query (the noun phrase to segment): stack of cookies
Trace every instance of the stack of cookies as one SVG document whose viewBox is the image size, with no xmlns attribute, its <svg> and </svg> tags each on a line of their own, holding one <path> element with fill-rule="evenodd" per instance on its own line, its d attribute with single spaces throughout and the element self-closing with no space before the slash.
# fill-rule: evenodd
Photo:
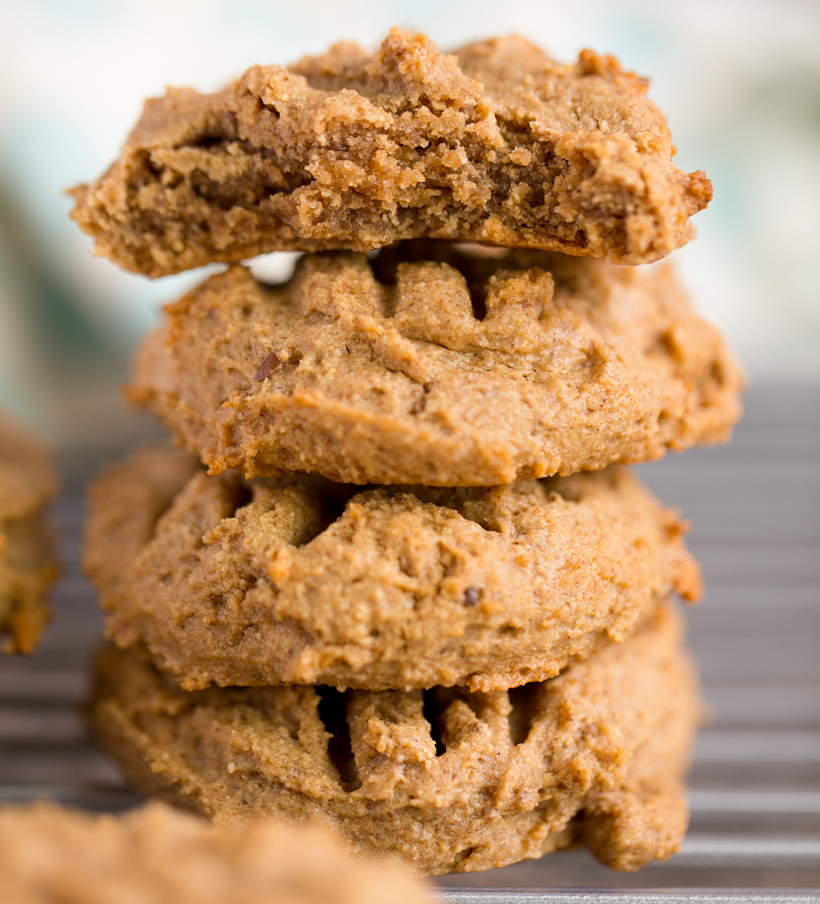
<svg viewBox="0 0 820 904">
<path fill-rule="evenodd" d="M 621 466 L 726 437 L 739 415 L 740 374 L 717 332 L 694 314 L 668 266 L 641 268 L 690 238 L 689 217 L 709 202 L 710 182 L 673 166 L 670 133 L 641 79 L 587 50 L 574 65 L 557 64 L 521 37 L 484 41 L 445 56 L 425 37 L 393 31 L 374 55 L 348 43 L 289 68 L 256 66 L 216 95 L 178 89 L 148 103 L 120 158 L 96 184 L 75 189 L 74 219 L 96 240 L 97 250 L 127 268 L 154 277 L 217 261 L 232 264 L 168 309 L 163 324 L 138 350 L 129 397 L 160 416 L 182 448 L 143 449 L 99 478 L 92 489 L 85 564 L 101 595 L 113 644 L 100 656 L 92 715 L 96 730 L 136 787 L 228 823 L 266 812 L 335 824 L 362 850 L 400 853 L 428 874 L 485 869 L 583 842 L 605 863 L 628 870 L 675 852 L 687 825 L 683 778 L 699 713 L 698 691 L 672 596 L 694 601 L 700 593 L 699 570 L 681 542 L 686 525 Z M 305 251 L 286 283 L 266 286 L 236 262 L 274 249 Z"/>
</svg>

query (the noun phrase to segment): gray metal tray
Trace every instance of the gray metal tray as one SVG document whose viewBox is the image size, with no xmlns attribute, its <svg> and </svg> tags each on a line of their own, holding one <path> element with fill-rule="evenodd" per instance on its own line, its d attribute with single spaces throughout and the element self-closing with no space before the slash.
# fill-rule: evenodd
<svg viewBox="0 0 820 904">
<path fill-rule="evenodd" d="M 439 882 L 448 899 L 459 904 L 534 904 L 538 902 L 658 902 L 820 902 L 820 388 L 783 388 L 749 392 L 746 417 L 730 447 L 689 451 L 640 468 L 643 477 L 665 501 L 679 505 L 692 524 L 690 547 L 703 565 L 707 591 L 703 603 L 689 610 L 690 635 L 714 716 L 699 737 L 691 783 L 692 825 L 681 853 L 667 863 L 650 866 L 635 874 L 616 874 L 599 865 L 582 849 L 487 872 L 442 878 Z M 43 795 L 95 810 L 120 810 L 138 800 L 87 737 L 80 711 L 86 685 L 87 661 L 102 632 L 93 592 L 79 572 L 83 480 L 100 465 L 96 460 L 67 462 L 67 493 L 57 506 L 65 573 L 54 598 L 57 616 L 40 650 L 31 659 L 0 658 L 0 800 L 19 801 Z"/>
</svg>

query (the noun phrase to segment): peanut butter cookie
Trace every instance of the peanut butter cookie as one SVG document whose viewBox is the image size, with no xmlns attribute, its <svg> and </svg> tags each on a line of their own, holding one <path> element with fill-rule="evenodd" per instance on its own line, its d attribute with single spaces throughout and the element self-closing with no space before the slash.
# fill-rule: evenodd
<svg viewBox="0 0 820 904">
<path fill-rule="evenodd" d="M 641 631 L 621 644 L 611 644 L 547 682 L 509 691 L 471 693 L 463 688 L 416 691 L 339 691 L 321 687 L 215 688 L 186 693 L 133 652 L 107 648 L 98 661 L 95 696 L 90 712 L 95 730 L 137 788 L 232 824 L 264 813 L 333 823 L 361 850 L 400 854 L 428 874 L 489 869 L 585 841 L 598 859 L 618 869 L 633 869 L 676 852 L 688 822 L 682 779 L 700 709 L 689 658 L 681 647 L 679 617 L 664 607 Z"/>
<path fill-rule="evenodd" d="M 0 634 L 8 635 L 3 652 L 29 654 L 33 651 L 49 618 L 49 611 L 45 600 L 47 589 L 58 573 L 53 554 L 53 541 L 43 510 L 57 492 L 57 478 L 49 456 L 41 442 L 0 415 Z"/>
<path fill-rule="evenodd" d="M 399 904 L 425 904 L 434 900 L 422 881 L 394 865 L 354 856 L 337 836 L 323 827 L 296 826 L 264 817 L 241 825 L 218 827 L 155 802 L 121 816 L 93 815 L 42 802 L 27 807 L 0 807 L 0 873 L 4 904 L 186 904 L 381 904 L 388 899 Z"/>
<path fill-rule="evenodd" d="M 669 268 L 626 268 L 552 253 L 513 251 L 490 257 L 438 242 L 382 251 L 373 258 L 351 253 L 308 255 L 300 259 L 295 275 L 284 285 L 265 287 L 239 266 L 214 276 L 170 308 L 163 327 L 147 338 L 137 355 L 130 398 L 150 408 L 216 473 L 235 466 L 249 476 L 275 474 L 278 470 L 313 472 L 343 483 L 420 484 L 431 486 L 485 486 L 660 457 L 666 450 L 725 440 L 740 413 L 741 375 L 718 332 L 695 315 Z"/>
<path fill-rule="evenodd" d="M 374 249 L 406 238 L 444 238 L 555 250 L 631 264 L 655 260 L 685 243 L 692 233 L 688 218 L 711 200 L 711 184 L 702 172 L 685 174 L 672 163 L 674 149 L 666 120 L 647 96 L 648 81 L 622 69 L 616 58 L 583 51 L 575 64 L 560 65 L 522 37 L 499 38 L 468 45 L 446 56 L 425 36 L 393 30 L 374 55 L 349 42 L 290 67 L 254 66 L 225 89 L 209 95 L 185 87 L 148 102 L 120 157 L 94 185 L 76 187 L 73 219 L 95 239 L 97 251 L 129 270 L 156 277 L 216 261 L 238 261 L 272 250 Z"/>
<path fill-rule="evenodd" d="M 462 684 L 481 690 L 503 689 L 555 676 L 569 661 L 587 656 L 609 639 L 622 640 L 632 634 L 674 590 L 691 600 L 700 594 L 699 570 L 682 543 L 683 524 L 677 514 L 662 507 L 628 472 L 618 469 L 489 489 L 349 488 L 314 479 L 244 480 L 233 471 L 211 478 L 187 454 L 169 448 L 142 451 L 98 479 L 91 493 L 85 564 L 109 613 L 108 632 L 120 646 L 145 644 L 158 664 L 189 690 L 209 685 L 327 684 L 376 690 Z"/>
</svg>

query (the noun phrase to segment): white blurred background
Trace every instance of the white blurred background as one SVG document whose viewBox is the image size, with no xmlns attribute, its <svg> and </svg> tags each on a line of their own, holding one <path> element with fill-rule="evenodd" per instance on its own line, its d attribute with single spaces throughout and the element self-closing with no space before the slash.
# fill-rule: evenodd
<svg viewBox="0 0 820 904">
<path fill-rule="evenodd" d="M 475 38 L 518 31 L 558 58 L 569 62 L 583 46 L 617 55 L 625 66 L 651 78 L 651 95 L 668 117 L 679 152 L 676 163 L 685 170 L 704 169 L 715 185 L 715 201 L 695 219 L 699 238 L 673 256 L 701 311 L 727 331 L 754 384 L 820 381 L 820 291 L 818 285 L 820 193 L 820 3 L 809 0 L 689 0 L 686 4 L 639 0 L 568 2 L 522 0 L 512 3 L 377 2 L 373 0 L 285 3 L 257 0 L 72 0 L 0 0 L 0 405 L 28 421 L 65 450 L 120 442 L 146 428 L 124 409 L 119 394 L 135 339 L 152 324 L 159 306 L 202 278 L 202 271 L 152 282 L 90 255 L 90 243 L 69 220 L 65 188 L 97 177 L 116 155 L 146 96 L 160 94 L 168 84 L 215 90 L 253 63 L 287 63 L 344 37 L 373 49 L 394 23 L 426 32 L 445 50 Z"/>
</svg>

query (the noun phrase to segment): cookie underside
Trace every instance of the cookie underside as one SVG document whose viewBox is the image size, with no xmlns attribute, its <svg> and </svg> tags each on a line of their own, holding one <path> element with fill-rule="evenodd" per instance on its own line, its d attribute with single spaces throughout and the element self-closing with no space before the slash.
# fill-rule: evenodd
<svg viewBox="0 0 820 904">
<path fill-rule="evenodd" d="M 50 617 L 50 612 L 46 599 L 48 589 L 57 575 L 52 534 L 45 515 L 46 506 L 56 494 L 57 480 L 53 465 L 43 443 L 4 418 L 0 418 L 0 634 L 8 635 L 2 652 L 28 654 L 33 652 Z"/>
</svg>

